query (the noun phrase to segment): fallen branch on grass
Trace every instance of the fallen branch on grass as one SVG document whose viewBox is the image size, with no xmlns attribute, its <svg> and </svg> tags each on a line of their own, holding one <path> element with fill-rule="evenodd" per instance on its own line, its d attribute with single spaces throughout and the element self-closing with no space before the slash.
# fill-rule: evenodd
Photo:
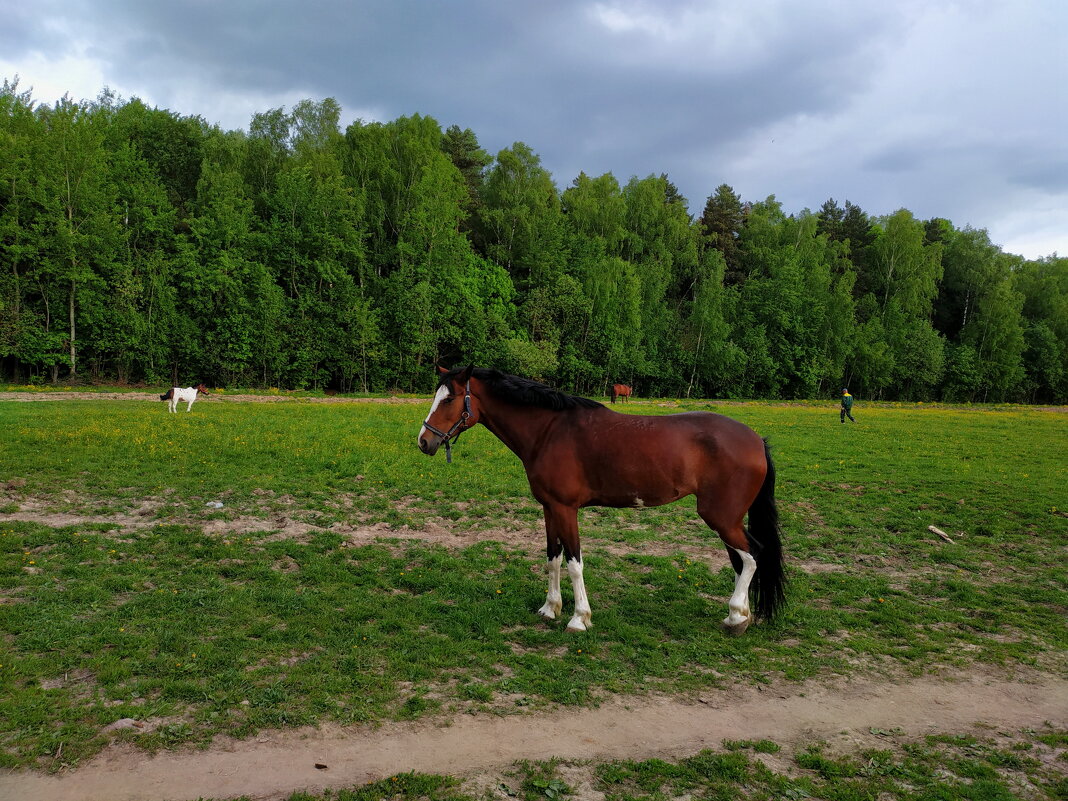
<svg viewBox="0 0 1068 801">
<path fill-rule="evenodd" d="M 928 530 L 936 534 L 940 537 L 947 542 L 951 544 L 955 544 L 953 539 L 950 538 L 950 536 L 940 529 L 932 525 L 928 525 Z"/>
</svg>

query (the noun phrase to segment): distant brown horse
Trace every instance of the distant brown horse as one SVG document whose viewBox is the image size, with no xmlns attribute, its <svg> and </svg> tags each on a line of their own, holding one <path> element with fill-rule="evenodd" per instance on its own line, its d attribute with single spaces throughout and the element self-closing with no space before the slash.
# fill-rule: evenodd
<svg viewBox="0 0 1068 801">
<path fill-rule="evenodd" d="M 540 383 L 491 370 L 470 368 L 447 371 L 439 367 L 440 384 L 418 438 L 419 449 L 431 456 L 465 430 L 481 422 L 522 460 L 533 496 L 544 508 L 549 576 L 547 599 L 538 614 L 553 621 L 562 610 L 561 566 L 564 559 L 574 589 L 575 609 L 567 630 L 584 631 L 591 625 L 591 609 L 584 586 L 577 511 L 586 506 L 639 507 L 663 505 L 690 495 L 697 495 L 697 513 L 723 540 L 737 576 L 724 627 L 741 634 L 752 620 L 748 594 L 752 587 L 756 613 L 771 619 L 783 603 L 785 582 L 777 509 L 774 497 L 775 472 L 766 441 L 744 424 L 714 413 L 696 412 L 657 416 L 619 414 L 593 400 L 565 394 Z M 748 512 L 748 529 L 742 524 Z"/>
<path fill-rule="evenodd" d="M 612 403 L 616 403 L 617 397 L 622 398 L 626 402 L 631 396 L 633 391 L 630 386 L 623 384 L 613 384 L 611 396 Z"/>
</svg>

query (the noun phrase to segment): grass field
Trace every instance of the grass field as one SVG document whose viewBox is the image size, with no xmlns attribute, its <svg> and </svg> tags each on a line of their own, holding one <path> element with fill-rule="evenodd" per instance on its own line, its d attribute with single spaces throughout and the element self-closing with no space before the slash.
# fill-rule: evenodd
<svg viewBox="0 0 1068 801">
<path fill-rule="evenodd" d="M 86 758 L 115 737 L 151 748 L 208 741 L 219 733 L 242 737 L 264 727 L 409 719 L 440 712 L 520 710 L 552 703 L 591 704 L 614 693 L 684 692 L 736 682 L 796 681 L 829 673 L 915 674 L 965 669 L 974 664 L 1064 672 L 1068 642 L 1065 548 L 1068 544 L 1068 418 L 1056 411 L 857 404 L 857 425 L 840 425 L 834 405 L 631 403 L 628 412 L 719 411 L 750 424 L 773 444 L 790 584 L 790 603 L 782 619 L 729 639 L 719 629 L 734 576 L 689 501 L 649 510 L 586 510 L 580 519 L 595 628 L 579 636 L 536 620 L 545 589 L 539 507 L 530 499 L 520 463 L 483 428 L 463 434 L 451 465 L 419 454 L 414 440 L 428 403 L 211 403 L 172 416 L 158 403 L 94 400 L 17 403 L 0 401 L 0 766 L 56 768 Z M 488 532 L 483 540 L 459 548 L 417 538 L 430 526 Z M 104 731 L 123 717 L 153 722 L 140 730 Z M 305 523 L 297 537 L 271 527 L 280 517 Z M 530 530 L 530 544 L 494 533 Z M 931 524 L 950 534 L 953 545 L 927 531 Z M 375 533 L 355 540 L 355 526 Z"/>
</svg>

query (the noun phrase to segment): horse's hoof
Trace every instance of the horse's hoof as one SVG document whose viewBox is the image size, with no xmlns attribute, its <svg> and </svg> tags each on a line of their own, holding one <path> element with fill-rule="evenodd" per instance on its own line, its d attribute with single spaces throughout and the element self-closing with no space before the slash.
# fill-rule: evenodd
<svg viewBox="0 0 1068 801">
<path fill-rule="evenodd" d="M 752 621 L 752 617 L 747 617 L 740 622 L 733 624 L 729 622 L 729 618 L 723 620 L 721 625 L 723 630 L 728 634 L 735 636 L 739 636 L 745 633 Z"/>
<path fill-rule="evenodd" d="M 576 633 L 585 631 L 593 625 L 588 621 L 583 621 L 580 617 L 576 616 L 568 623 L 566 630 L 568 632 Z"/>
<path fill-rule="evenodd" d="M 556 619 L 556 611 L 547 605 L 537 609 L 537 614 L 543 619 L 548 621 Z"/>
</svg>

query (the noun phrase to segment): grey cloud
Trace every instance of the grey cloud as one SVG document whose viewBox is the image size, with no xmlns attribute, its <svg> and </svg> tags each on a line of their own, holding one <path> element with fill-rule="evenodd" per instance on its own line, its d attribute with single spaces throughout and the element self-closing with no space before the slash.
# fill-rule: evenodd
<svg viewBox="0 0 1068 801">
<path fill-rule="evenodd" d="M 947 15 L 965 22 L 978 13 L 944 0 L 887 4 L 822 2 L 711 3 L 694 0 L 607 0 L 601 3 L 555 0 L 518 4 L 487 0 L 260 1 L 256 0 L 145 2 L 141 0 L 42 0 L 19 7 L 0 31 L 0 47 L 20 55 L 36 48 L 60 53 L 84 45 L 117 83 L 157 104 L 233 127 L 247 127 L 248 119 L 212 118 L 209 111 L 229 97 L 267 98 L 261 111 L 303 97 L 336 97 L 346 113 L 373 108 L 387 120 L 416 112 L 472 129 L 491 153 L 522 139 L 535 150 L 562 187 L 578 174 L 611 172 L 623 183 L 632 175 L 667 172 L 697 212 L 718 183 L 727 182 L 756 199 L 775 191 L 788 211 L 817 206 L 828 197 L 849 198 L 880 214 L 936 196 L 953 207 L 931 212 L 982 228 L 991 222 L 961 216 L 975 207 L 945 187 L 975 186 L 977 171 L 994 173 L 977 191 L 1017 187 L 1054 193 L 1066 191 L 1063 115 L 1043 113 L 1024 143 L 983 141 L 963 126 L 977 115 L 982 74 L 958 90 L 939 84 L 943 64 L 967 64 L 971 54 L 938 51 L 919 74 L 944 91 L 932 108 L 906 103 L 902 91 L 921 97 L 930 87 L 899 79 L 911 41 Z M 924 120 L 892 130 L 866 119 L 875 103 L 947 121 L 938 136 L 924 134 Z M 849 120 L 831 130 L 841 137 L 813 144 L 799 139 L 802 120 Z M 1027 73 L 1028 82 L 1048 81 L 1048 103 L 1063 102 L 1064 65 L 1045 74 Z M 1068 15 L 1058 0 L 1038 0 L 1045 30 Z M 767 160 L 731 174 L 745 152 L 766 154 Z M 1047 43 L 1006 43 L 1006 47 L 1054 48 L 1053 32 Z M 1013 60 L 1005 56 L 998 67 L 1008 83 Z M 966 31 L 955 31 L 947 46 L 970 41 Z M 767 147 L 773 129 L 787 141 Z M 196 86 L 203 105 L 189 107 Z M 996 200 L 1011 210 L 1011 197 Z"/>
<path fill-rule="evenodd" d="M 1030 155 L 1021 158 L 1019 164 L 1010 173 L 1010 177 L 1013 182 L 1021 186 L 1050 193 L 1058 193 L 1068 195 L 1068 157 L 1058 154 L 1047 160 L 1037 159 Z"/>
</svg>

